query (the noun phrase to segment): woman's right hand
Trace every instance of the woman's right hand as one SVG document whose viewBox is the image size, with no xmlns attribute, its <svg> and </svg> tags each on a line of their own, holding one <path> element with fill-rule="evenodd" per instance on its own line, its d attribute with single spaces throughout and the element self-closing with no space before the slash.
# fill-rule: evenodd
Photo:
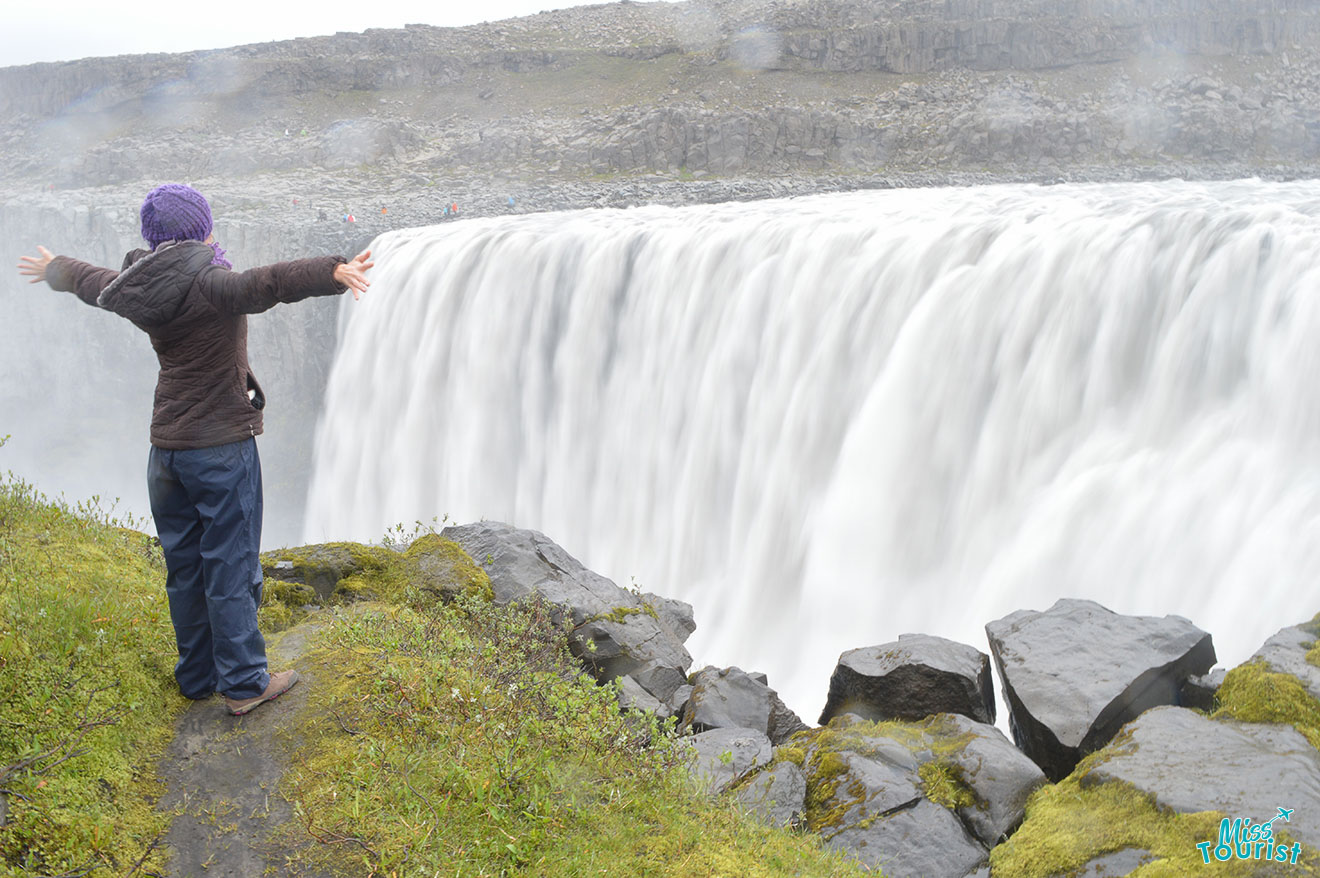
<svg viewBox="0 0 1320 878">
<path fill-rule="evenodd" d="M 17 267 L 21 275 L 31 277 L 31 283 L 39 283 L 45 281 L 47 268 L 55 256 L 43 246 L 38 245 L 39 257 L 29 256 L 20 256 L 20 263 Z"/>
<path fill-rule="evenodd" d="M 366 277 L 365 272 L 374 266 L 374 262 L 369 262 L 370 250 L 361 253 L 351 261 L 337 265 L 334 271 L 334 280 L 342 286 L 348 287 L 352 292 L 355 300 L 360 299 L 360 293 L 365 292 L 370 283 Z"/>
</svg>

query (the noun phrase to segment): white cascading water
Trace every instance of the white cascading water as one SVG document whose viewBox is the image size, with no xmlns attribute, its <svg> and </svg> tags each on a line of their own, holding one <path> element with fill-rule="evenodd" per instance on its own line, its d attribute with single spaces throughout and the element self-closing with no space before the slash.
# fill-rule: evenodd
<svg viewBox="0 0 1320 878">
<path fill-rule="evenodd" d="M 1184 615 L 1213 634 L 1223 665 L 1242 661 L 1272 632 L 1320 610 L 1320 183 L 1237 182 L 901 190 L 683 208 L 655 207 L 507 217 L 389 233 L 377 241 L 374 285 L 361 303 L 347 302 L 318 440 L 306 539 L 378 539 L 395 522 L 496 519 L 544 531 L 590 567 L 624 584 L 691 601 L 699 627 L 688 644 L 697 662 L 762 671 L 803 719 L 815 720 L 839 653 L 920 631 L 986 647 L 983 624 L 1019 608 L 1047 609 L 1058 597 L 1090 597 L 1121 613 Z"/>
</svg>

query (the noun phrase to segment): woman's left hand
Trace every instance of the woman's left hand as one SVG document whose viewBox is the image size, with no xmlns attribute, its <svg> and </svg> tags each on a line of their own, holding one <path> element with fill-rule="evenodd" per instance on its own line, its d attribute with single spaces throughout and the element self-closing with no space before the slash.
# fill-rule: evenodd
<svg viewBox="0 0 1320 878">
<path fill-rule="evenodd" d="M 39 257 L 29 256 L 20 256 L 20 263 L 17 267 L 20 274 L 31 278 L 31 283 L 39 283 L 45 281 L 47 268 L 55 256 L 43 246 L 38 245 Z"/>
<path fill-rule="evenodd" d="M 365 272 L 374 266 L 374 262 L 369 262 L 370 251 L 366 250 L 350 261 L 337 265 L 334 271 L 334 280 L 342 286 L 348 287 L 353 293 L 355 301 L 360 299 L 360 293 L 365 292 L 370 285 L 370 281 L 365 277 Z"/>
</svg>

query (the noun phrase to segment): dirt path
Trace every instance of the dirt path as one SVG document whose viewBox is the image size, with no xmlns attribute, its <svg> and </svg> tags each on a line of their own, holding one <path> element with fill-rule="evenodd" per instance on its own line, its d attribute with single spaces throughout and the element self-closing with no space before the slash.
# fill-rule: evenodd
<svg viewBox="0 0 1320 878">
<path fill-rule="evenodd" d="M 282 874 L 284 862 L 278 846 L 270 843 L 271 830 L 292 818 L 291 809 L 278 790 L 288 759 L 280 744 L 282 733 L 297 722 L 314 682 L 300 666 L 301 680 L 290 692 L 242 717 L 229 716 L 219 695 L 190 705 L 177 722 L 175 739 L 157 769 L 168 790 L 157 807 L 175 815 L 165 840 L 170 850 L 168 875 L 180 878 L 207 876 L 246 878 Z M 298 665 L 298 658 L 305 652 L 312 635 L 322 626 L 314 617 L 286 631 L 268 646 L 268 660 L 275 670 Z"/>
</svg>

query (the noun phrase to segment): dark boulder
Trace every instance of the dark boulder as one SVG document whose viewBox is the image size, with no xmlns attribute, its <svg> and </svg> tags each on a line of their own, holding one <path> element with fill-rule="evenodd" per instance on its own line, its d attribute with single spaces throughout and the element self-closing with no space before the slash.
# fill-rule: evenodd
<svg viewBox="0 0 1320 878">
<path fill-rule="evenodd" d="M 526 599 L 535 594 L 558 609 L 571 626 L 570 647 L 573 653 L 597 679 L 605 682 L 628 674 L 658 701 L 666 702 L 685 681 L 692 659 L 682 644 L 690 632 L 691 608 L 679 601 L 661 600 L 658 606 L 585 567 L 544 534 L 498 522 L 484 521 L 473 524 L 446 528 L 441 535 L 458 543 L 489 576 L 496 603 L 503 604 Z"/>
<path fill-rule="evenodd" d="M 870 720 L 918 720 L 940 713 L 958 713 L 982 723 L 993 723 L 995 715 L 993 687 L 988 656 L 972 647 L 934 636 L 905 634 L 896 642 L 851 650 L 842 655 L 831 677 L 828 698 L 819 722 L 823 725 L 842 713 L 853 713 Z"/>
<path fill-rule="evenodd" d="M 618 679 L 619 689 L 618 701 L 621 708 L 626 711 L 631 710 L 640 711 L 654 714 L 663 719 L 673 714 L 666 704 L 658 700 L 631 677 L 625 676 Z"/>
<path fill-rule="evenodd" d="M 388 574 L 401 565 L 401 555 L 387 548 L 347 543 L 326 543 L 277 550 L 263 554 L 261 558 L 264 578 L 305 585 L 313 589 L 319 599 L 326 602 L 357 590 L 351 586 L 372 582 Z M 348 588 L 340 587 L 347 582 Z"/>
<path fill-rule="evenodd" d="M 682 739 L 682 744 L 690 749 L 690 769 L 708 794 L 716 795 L 728 789 L 739 779 L 758 768 L 769 763 L 773 755 L 773 748 L 768 738 L 762 733 L 754 729 L 725 728 L 712 730 Z"/>
<path fill-rule="evenodd" d="M 1160 618 L 1119 615 L 1092 601 L 1064 599 L 1045 612 L 1021 610 L 985 626 L 1010 710 L 1010 726 L 1016 744 L 1056 782 L 1066 776 L 1083 756 L 1104 746 L 1123 725 L 1154 706 L 1178 704 L 1183 683 L 1190 676 L 1206 673 L 1216 660 L 1210 635 L 1177 615 Z"/>
<path fill-rule="evenodd" d="M 1222 668 L 1210 673 L 1188 677 L 1182 684 L 1180 691 L 1179 705 L 1208 712 L 1213 711 L 1215 698 L 1219 688 L 1223 683 L 1226 673 Z"/>
<path fill-rule="evenodd" d="M 808 728 L 797 715 L 785 706 L 775 691 L 766 684 L 764 675 L 751 675 L 735 667 L 720 669 L 708 666 L 692 675 L 692 688 L 683 716 L 683 724 L 698 732 L 721 728 L 754 728 L 767 735 L 774 745 L 781 744 L 794 734 Z"/>
<path fill-rule="evenodd" d="M 650 593 L 643 593 L 641 597 L 644 603 L 648 604 L 654 608 L 662 625 L 682 642 L 686 642 L 687 638 L 695 631 L 696 627 L 692 605 L 680 600 L 668 598 Z"/>
<path fill-rule="evenodd" d="M 693 686 L 685 683 L 674 692 L 665 703 L 670 710 L 672 715 L 677 716 L 681 718 L 685 713 L 692 694 L 694 690 Z"/>
<path fill-rule="evenodd" d="M 960 878 L 980 868 L 988 858 L 988 851 L 972 838 L 957 817 L 946 809 L 918 796 L 881 811 L 862 806 L 848 813 L 845 827 L 825 840 L 828 847 L 847 851 L 851 856 L 866 866 L 879 869 L 887 878 Z M 867 784 L 867 791 L 875 789 Z"/>
<path fill-rule="evenodd" d="M 990 848 L 1003 840 L 1020 825 L 1025 815 L 1026 803 L 1032 792 L 1047 783 L 1044 773 L 998 729 L 960 715 L 946 715 L 941 729 L 946 738 L 951 737 L 959 743 L 956 747 L 947 748 L 943 759 L 957 768 L 961 780 L 971 792 L 974 802 L 957 807 L 957 813 L 975 837 Z"/>
<path fill-rule="evenodd" d="M 733 792 L 737 798 L 748 810 L 769 825 L 783 827 L 799 827 L 804 818 L 807 787 L 805 777 L 797 766 L 789 762 L 782 762 L 764 769 Z"/>
</svg>

